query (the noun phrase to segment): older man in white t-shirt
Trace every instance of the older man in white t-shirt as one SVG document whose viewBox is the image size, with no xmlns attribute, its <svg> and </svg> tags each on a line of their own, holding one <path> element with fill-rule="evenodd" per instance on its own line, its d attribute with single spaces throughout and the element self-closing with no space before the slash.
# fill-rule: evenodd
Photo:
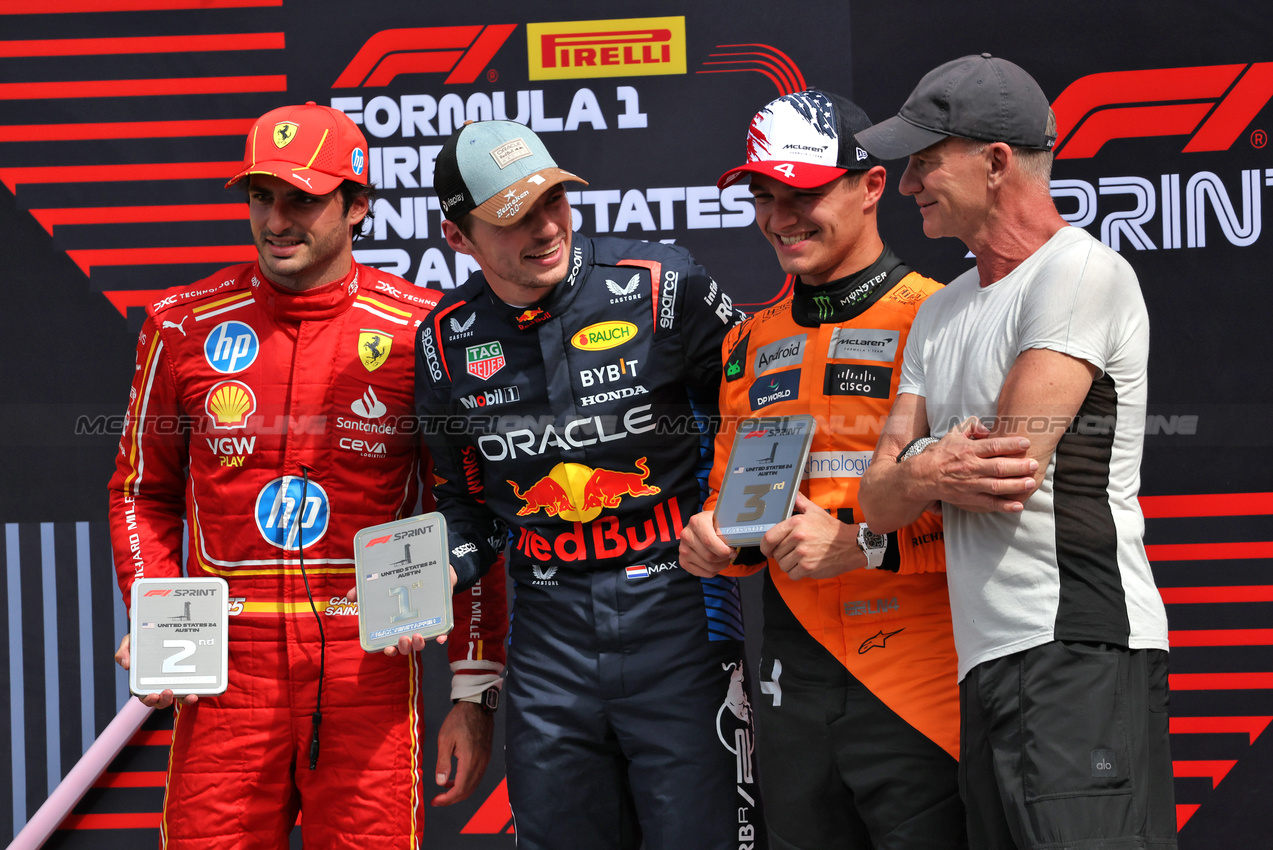
<svg viewBox="0 0 1273 850">
<path fill-rule="evenodd" d="M 984 54 L 950 61 L 925 76 L 896 116 L 858 135 L 861 146 L 883 159 L 910 157 L 898 188 L 918 202 L 926 236 L 957 236 L 976 257 L 976 265 L 922 305 L 908 340 L 899 394 L 859 494 L 866 521 L 875 531 L 897 529 L 928 509 L 943 510 L 949 584 L 961 683 L 961 777 L 971 846 L 982 848 L 1175 848 L 1176 836 L 1167 714 L 1166 616 L 1142 545 L 1144 523 L 1137 499 L 1147 394 L 1148 318 L 1135 273 L 1119 255 L 1059 217 L 1048 189 L 1056 122 L 1036 81 L 1013 63 Z"/>
</svg>

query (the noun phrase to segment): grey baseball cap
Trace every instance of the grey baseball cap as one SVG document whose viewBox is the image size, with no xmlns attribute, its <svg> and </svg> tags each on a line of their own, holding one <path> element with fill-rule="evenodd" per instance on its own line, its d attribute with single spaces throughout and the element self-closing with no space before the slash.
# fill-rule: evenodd
<svg viewBox="0 0 1273 850">
<path fill-rule="evenodd" d="M 1056 139 L 1055 120 L 1046 97 L 1034 79 L 1020 67 L 1010 61 L 984 53 L 964 57 L 945 63 L 924 76 L 895 116 L 857 133 L 858 143 L 872 154 L 886 160 L 907 157 L 951 135 L 989 142 L 1002 142 L 1031 149 L 1050 150 Z"/>
<path fill-rule="evenodd" d="M 481 220 L 497 226 L 508 226 L 520 220 L 541 195 L 554 186 L 567 181 L 586 182 L 575 174 L 559 168 L 538 136 L 526 126 L 510 121 L 465 122 L 449 137 L 435 160 L 434 185 L 443 213 L 449 221 L 458 222 L 470 213 Z"/>
</svg>

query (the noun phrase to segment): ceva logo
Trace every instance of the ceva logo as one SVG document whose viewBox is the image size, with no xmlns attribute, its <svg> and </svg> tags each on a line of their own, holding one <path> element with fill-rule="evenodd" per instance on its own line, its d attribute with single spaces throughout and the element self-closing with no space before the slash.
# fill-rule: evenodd
<svg viewBox="0 0 1273 850">
<path fill-rule="evenodd" d="M 333 88 L 379 87 L 389 85 L 398 75 L 422 73 L 447 73 L 446 84 L 472 84 L 516 28 L 516 24 L 447 26 L 384 30 L 370 37 L 333 84 Z"/>
<path fill-rule="evenodd" d="M 1234 144 L 1273 96 L 1273 62 L 1097 73 L 1080 78 L 1068 86 L 1053 103 L 1058 133 L 1056 159 L 1093 158 L 1105 143 L 1114 139 L 1177 135 L 1190 137 L 1182 151 L 1187 152 L 1227 150 Z M 1267 133 L 1258 129 L 1251 134 L 1251 143 L 1259 149 L 1267 144 Z"/>
</svg>

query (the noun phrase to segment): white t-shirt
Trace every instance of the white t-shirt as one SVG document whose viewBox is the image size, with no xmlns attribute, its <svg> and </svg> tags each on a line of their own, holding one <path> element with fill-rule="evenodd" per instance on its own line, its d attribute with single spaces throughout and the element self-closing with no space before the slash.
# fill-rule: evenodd
<svg viewBox="0 0 1273 850">
<path fill-rule="evenodd" d="M 1096 641 L 1134 648 L 1168 648 L 1165 611 L 1143 547 L 1144 522 L 1137 498 L 1147 400 L 1148 316 L 1135 274 L 1124 259 L 1079 228 L 1065 227 L 1003 279 L 982 288 L 975 267 L 926 300 L 919 311 L 907 343 L 899 391 L 924 396 L 930 433 L 938 437 L 971 415 L 991 425 L 1005 378 L 1020 352 L 1037 347 L 1058 351 L 1088 361 L 1101 372 L 1049 463 L 1042 483 L 1020 514 L 974 513 L 943 505 L 948 577 L 960 679 L 977 664 L 1056 640 Z"/>
</svg>

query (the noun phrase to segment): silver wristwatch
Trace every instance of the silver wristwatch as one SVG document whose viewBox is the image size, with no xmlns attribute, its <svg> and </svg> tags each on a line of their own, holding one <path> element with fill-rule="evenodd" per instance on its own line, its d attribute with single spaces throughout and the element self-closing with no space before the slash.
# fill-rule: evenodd
<svg viewBox="0 0 1273 850">
<path fill-rule="evenodd" d="M 921 453 L 929 446 L 940 441 L 938 437 L 926 436 L 912 441 L 901 452 L 896 459 L 898 463 L 905 461 Z"/>
<path fill-rule="evenodd" d="M 858 528 L 857 543 L 865 555 L 867 560 L 866 569 L 878 569 L 883 563 L 888 541 L 887 536 L 872 532 L 865 523 L 861 523 Z"/>
</svg>

